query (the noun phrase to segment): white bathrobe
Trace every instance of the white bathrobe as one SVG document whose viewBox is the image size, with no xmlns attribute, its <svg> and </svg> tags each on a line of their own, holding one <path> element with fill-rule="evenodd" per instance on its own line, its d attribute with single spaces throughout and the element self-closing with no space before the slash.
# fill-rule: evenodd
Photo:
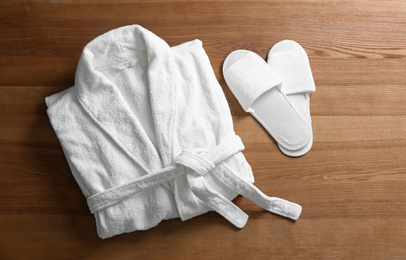
<svg viewBox="0 0 406 260">
<path fill-rule="evenodd" d="M 231 115 L 227 102 L 200 41 L 196 40 L 173 47 L 151 32 L 138 25 L 131 25 L 112 30 L 98 37 L 86 45 L 79 61 L 76 73 L 74 86 L 62 92 L 46 98 L 49 118 L 63 149 L 73 175 L 87 199 L 90 211 L 95 215 L 98 236 L 105 238 L 126 232 L 148 229 L 155 226 L 162 220 L 179 217 L 186 220 L 212 210 L 216 211 L 236 226 L 242 228 L 247 220 L 247 215 L 229 200 L 242 193 L 267 210 L 294 219 L 299 217 L 301 209 L 299 205 L 276 198 L 267 197 L 251 184 L 254 180 L 251 169 L 241 151 L 245 149 L 239 137 L 234 134 Z"/>
</svg>

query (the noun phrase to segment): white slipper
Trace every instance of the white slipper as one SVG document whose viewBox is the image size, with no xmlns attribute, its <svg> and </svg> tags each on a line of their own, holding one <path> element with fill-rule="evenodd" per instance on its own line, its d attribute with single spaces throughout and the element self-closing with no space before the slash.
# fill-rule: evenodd
<svg viewBox="0 0 406 260">
<path fill-rule="evenodd" d="M 282 82 L 275 72 L 272 71 L 270 66 L 258 55 L 248 50 L 237 50 L 228 55 L 223 65 L 223 73 L 226 83 L 245 111 L 251 113 L 265 128 L 280 145 L 289 150 L 299 150 L 306 146 L 311 140 L 311 128 L 304 117 L 297 110 L 281 90 L 281 86 Z"/>
<path fill-rule="evenodd" d="M 306 51 L 297 42 L 290 40 L 285 40 L 280 42 L 279 42 L 272 47 L 268 54 L 267 62 L 273 72 L 279 76 L 283 83 L 281 89 L 283 93 L 285 93 L 289 100 L 306 120 L 306 121 L 310 127 L 311 138 L 308 144 L 304 147 L 298 150 L 292 150 L 279 143 L 279 147 L 282 152 L 288 156 L 297 157 L 306 154 L 311 148 L 313 143 L 312 124 L 310 113 L 310 94 L 315 92 L 315 85 Z"/>
</svg>

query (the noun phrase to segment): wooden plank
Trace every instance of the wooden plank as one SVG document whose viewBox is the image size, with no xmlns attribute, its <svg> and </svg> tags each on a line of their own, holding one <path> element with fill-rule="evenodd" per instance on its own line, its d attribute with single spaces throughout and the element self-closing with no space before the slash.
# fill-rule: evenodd
<svg viewBox="0 0 406 260">
<path fill-rule="evenodd" d="M 126 234 L 104 241 L 96 237 L 92 216 L 40 215 L 0 215 L 0 222 L 9 223 L 2 228 L 2 234 L 8 237 L 2 242 L 2 249 L 0 256 L 5 259 L 16 259 L 28 256 L 44 259 L 73 259 L 72 255 L 81 259 L 135 259 L 274 259 L 316 259 L 402 259 L 406 253 L 404 246 L 399 243 L 406 234 L 406 217 L 395 217 L 343 218 L 336 215 L 329 218 L 317 219 L 303 219 L 295 223 L 278 217 L 268 217 L 264 212 L 250 217 L 250 221 L 244 229 L 238 230 L 231 227 L 224 220 L 213 213 L 209 213 L 199 219 L 194 219 L 184 222 L 177 220 L 166 221 L 150 231 Z"/>
<path fill-rule="evenodd" d="M 201 2 L 141 3 L 103 4 L 97 5 L 97 0 L 89 4 L 78 3 L 64 4 L 45 1 L 40 4 L 36 2 L 30 3 L 3 4 L 0 21 L 1 42 L 0 49 L 0 70 L 3 75 L 0 79 L 1 85 L 71 85 L 75 66 L 81 50 L 91 39 L 111 29 L 127 24 L 138 23 L 145 26 L 167 41 L 171 45 L 176 45 L 199 37 L 204 43 L 217 75 L 221 77 L 221 64 L 228 53 L 238 48 L 254 50 L 264 57 L 272 45 L 282 39 L 293 39 L 301 43 L 309 52 L 310 58 L 323 56 L 321 68 L 314 62 L 315 75 L 330 75 L 330 77 L 320 77 L 320 80 L 330 80 L 336 84 L 354 84 L 370 79 L 370 71 L 377 70 L 381 72 L 373 83 L 400 84 L 401 74 L 405 69 L 405 64 L 398 60 L 406 55 L 404 36 L 406 32 L 402 11 L 406 9 L 404 1 L 373 2 L 363 6 L 360 1 L 332 2 L 324 5 L 317 2 L 293 1 L 289 4 L 282 1 L 254 2 L 233 2 L 232 8 L 225 2 Z M 331 58 L 344 59 L 341 64 L 334 65 Z M 350 11 L 356 9 L 362 6 L 362 12 Z M 37 65 L 28 69 L 31 64 Z M 96 4 L 97 12 L 93 11 Z M 340 76 L 338 80 L 334 75 Z"/>
</svg>

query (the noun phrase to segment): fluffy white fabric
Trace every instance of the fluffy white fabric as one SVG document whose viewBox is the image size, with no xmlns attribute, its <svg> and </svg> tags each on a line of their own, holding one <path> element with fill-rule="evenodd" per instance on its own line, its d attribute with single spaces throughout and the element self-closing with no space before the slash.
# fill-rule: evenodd
<svg viewBox="0 0 406 260">
<path fill-rule="evenodd" d="M 241 152 L 244 147 L 239 137 L 235 135 L 231 116 L 227 102 L 200 41 L 196 40 L 172 47 L 154 34 L 138 25 L 131 25 L 110 31 L 96 38 L 84 48 L 76 73 L 74 86 L 62 92 L 46 98 L 50 121 L 60 141 L 73 175 L 86 197 L 91 212 L 95 215 L 98 235 L 103 239 L 125 232 L 148 229 L 155 226 L 162 220 L 179 217 L 186 220 L 212 210 L 216 211 L 238 227 L 244 227 L 248 216 L 230 201 L 240 192 L 269 211 L 294 219 L 299 217 L 301 210 L 299 205 L 276 198 L 267 197 L 252 185 L 253 179 L 251 168 Z"/>
<path fill-rule="evenodd" d="M 280 150 L 287 155 L 295 157 L 304 155 L 311 149 L 313 142 L 312 123 L 310 113 L 310 94 L 315 92 L 315 85 L 310 66 L 308 57 L 305 51 L 297 42 L 290 40 L 284 40 L 274 45 L 269 52 L 267 60 L 272 72 L 277 75 L 283 83 L 282 86 L 282 92 L 284 92 L 289 100 L 306 121 L 310 128 L 311 138 L 304 148 L 296 150 L 290 150 L 281 145 L 279 145 Z"/>
</svg>

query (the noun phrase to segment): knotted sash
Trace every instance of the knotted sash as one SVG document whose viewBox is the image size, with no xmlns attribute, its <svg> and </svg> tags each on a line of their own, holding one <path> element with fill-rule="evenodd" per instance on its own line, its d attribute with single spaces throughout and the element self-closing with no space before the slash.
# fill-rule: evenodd
<svg viewBox="0 0 406 260">
<path fill-rule="evenodd" d="M 228 138 L 216 146 L 206 153 L 197 153 L 194 151 L 182 151 L 175 160 L 175 164 L 150 174 L 141 177 L 129 183 L 117 186 L 91 196 L 87 198 L 87 203 L 92 214 L 98 211 L 128 198 L 143 190 L 166 182 L 187 173 L 188 183 L 193 193 L 208 206 L 221 215 L 238 228 L 244 227 L 248 219 L 248 215 L 223 195 L 212 189 L 205 180 L 204 175 L 211 171 L 224 184 L 236 192 L 248 198 L 261 207 L 266 210 L 285 217 L 295 220 L 299 218 L 302 209 L 300 205 L 275 197 L 268 197 L 252 184 L 244 180 L 234 173 L 232 169 L 224 161 L 228 158 L 241 151 L 245 148 L 239 136 L 235 135 Z M 192 170 L 186 172 L 186 167 Z"/>
</svg>

